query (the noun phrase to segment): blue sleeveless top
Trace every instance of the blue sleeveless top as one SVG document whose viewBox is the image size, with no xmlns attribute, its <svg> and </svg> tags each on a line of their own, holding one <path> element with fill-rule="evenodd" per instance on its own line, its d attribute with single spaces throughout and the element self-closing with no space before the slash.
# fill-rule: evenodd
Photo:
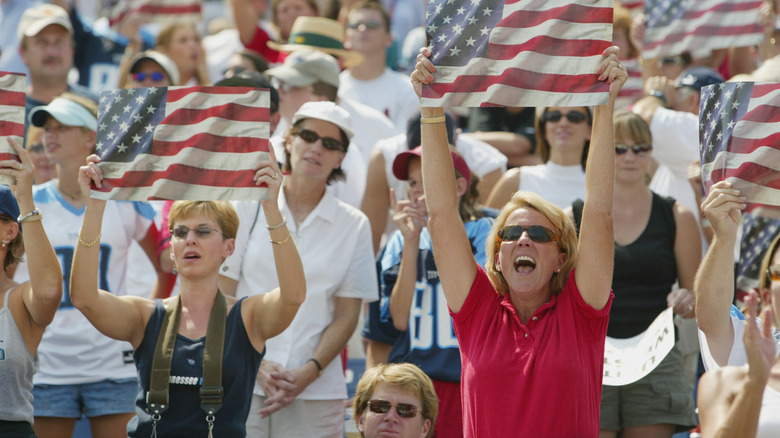
<svg viewBox="0 0 780 438">
<path fill-rule="evenodd" d="M 254 384 L 265 349 L 262 353 L 257 352 L 250 341 L 241 316 L 242 298 L 229 311 L 226 322 L 222 377 L 224 391 L 223 404 L 220 410 L 216 413 L 213 433 L 215 437 L 244 437 L 246 433 L 245 424 L 249 411 Z M 178 334 L 172 359 L 169 392 L 169 407 L 157 424 L 157 433 L 159 437 L 174 438 L 206 437 L 208 432 L 205 412 L 200 407 L 199 389 L 201 385 L 205 337 L 193 340 Z M 139 393 L 136 399 L 136 414 L 127 427 L 129 437 L 149 438 L 152 430 L 152 420 L 146 409 L 146 395 L 149 389 L 153 356 L 165 311 L 161 300 L 157 300 L 142 342 L 133 354 L 138 373 Z"/>
</svg>

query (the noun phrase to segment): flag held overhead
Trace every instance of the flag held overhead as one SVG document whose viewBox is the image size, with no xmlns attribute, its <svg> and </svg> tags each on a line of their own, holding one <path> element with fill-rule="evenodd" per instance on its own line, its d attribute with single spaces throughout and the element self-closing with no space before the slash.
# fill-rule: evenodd
<svg viewBox="0 0 780 438">
<path fill-rule="evenodd" d="M 268 158 L 269 118 L 270 95 L 267 89 L 224 87 L 169 87 L 114 90 L 101 93 L 98 129 L 97 152 L 103 160 L 100 164 L 104 177 L 101 189 L 93 187 L 92 196 L 103 199 L 128 200 L 167 199 L 182 200 L 258 200 L 267 197 L 267 189 L 256 185 L 253 179 L 255 163 Z"/>
</svg>

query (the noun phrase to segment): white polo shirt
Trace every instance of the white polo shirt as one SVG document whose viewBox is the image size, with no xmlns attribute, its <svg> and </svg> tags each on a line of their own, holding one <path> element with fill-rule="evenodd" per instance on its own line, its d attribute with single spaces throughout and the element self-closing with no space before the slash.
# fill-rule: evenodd
<svg viewBox="0 0 780 438">
<path fill-rule="evenodd" d="M 265 358 L 279 363 L 287 369 L 301 367 L 313 354 L 324 330 L 332 321 L 336 297 L 355 298 L 372 301 L 378 298 L 378 287 L 371 233 L 367 217 L 360 211 L 339 200 L 327 192 L 319 203 L 298 228 L 295 223 L 282 189 L 279 196 L 279 205 L 301 257 L 305 275 L 307 291 L 306 298 L 289 327 L 279 335 L 267 341 Z M 225 261 L 221 274 L 238 282 L 236 296 L 240 298 L 270 291 L 279 286 L 267 225 L 263 212 L 258 209 L 259 201 L 234 202 L 240 221 L 234 254 Z M 324 370 L 322 376 L 310 384 L 297 398 L 310 400 L 324 400 L 345 399 L 347 395 L 341 359 L 337 356 Z M 254 393 L 264 395 L 261 389 L 256 383 Z"/>
</svg>

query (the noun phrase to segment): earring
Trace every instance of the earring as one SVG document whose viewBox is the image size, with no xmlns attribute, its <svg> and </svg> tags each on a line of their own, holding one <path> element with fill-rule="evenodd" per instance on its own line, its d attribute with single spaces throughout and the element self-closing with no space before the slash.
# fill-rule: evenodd
<svg viewBox="0 0 780 438">
<path fill-rule="evenodd" d="M 9 242 L 8 240 L 3 239 L 1 242 L 0 240 L 2 248 L 6 248 L 8 246 Z"/>
<path fill-rule="evenodd" d="M 174 275 L 178 275 L 178 272 L 175 266 L 172 269 L 172 274 Z"/>
</svg>

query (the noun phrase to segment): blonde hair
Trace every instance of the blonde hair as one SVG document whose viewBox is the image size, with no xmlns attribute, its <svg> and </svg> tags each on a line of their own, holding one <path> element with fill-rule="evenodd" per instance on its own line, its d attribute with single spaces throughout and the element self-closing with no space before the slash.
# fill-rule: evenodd
<svg viewBox="0 0 780 438">
<path fill-rule="evenodd" d="M 628 139 L 632 140 L 638 144 L 643 144 L 652 145 L 652 135 L 649 126 L 646 121 L 634 112 L 624 109 L 616 110 L 613 117 L 614 131 L 614 139 Z"/>
<path fill-rule="evenodd" d="M 173 41 L 173 37 L 178 29 L 188 27 L 193 29 L 200 45 L 201 49 L 201 56 L 197 67 L 194 74 L 195 79 L 198 85 L 211 85 L 208 75 L 208 71 L 205 68 L 205 50 L 203 49 L 201 36 L 195 24 L 187 22 L 171 22 L 162 27 L 157 37 L 157 44 L 156 49 L 164 54 L 173 60 L 170 50 L 170 45 Z M 183 82 L 185 79 L 183 73 L 177 64 L 176 67 L 179 71 L 180 80 Z M 186 85 L 182 83 L 181 85 Z"/>
<path fill-rule="evenodd" d="M 485 266 L 488 276 L 497 292 L 502 296 L 509 291 L 507 283 L 502 274 L 496 267 L 495 261 L 500 245 L 498 233 L 504 226 L 510 214 L 521 208 L 529 208 L 537 211 L 547 218 L 553 225 L 553 230 L 558 236 L 558 245 L 559 251 L 567 255 L 566 259 L 559 272 L 553 273 L 550 282 L 550 289 L 552 294 L 556 294 L 562 290 L 577 260 L 577 237 L 574 225 L 562 210 L 536 193 L 524 191 L 517 191 L 512 198 L 500 211 L 489 233 L 486 244 L 486 262 Z"/>
<path fill-rule="evenodd" d="M 169 214 L 169 228 L 172 230 L 176 222 L 181 219 L 188 218 L 201 214 L 203 214 L 215 221 L 220 229 L 225 239 L 235 238 L 236 236 L 239 224 L 239 218 L 231 203 L 225 201 L 177 201 L 172 204 Z"/>
<path fill-rule="evenodd" d="M 356 423 L 365 411 L 377 385 L 382 384 L 400 389 L 418 398 L 421 404 L 420 411 L 423 418 L 430 420 L 431 426 L 426 437 L 430 438 L 433 433 L 433 429 L 438 413 L 438 398 L 430 378 L 417 366 L 407 363 L 397 363 L 393 364 L 381 364 L 366 370 L 358 383 L 353 404 L 353 417 Z"/>
</svg>

